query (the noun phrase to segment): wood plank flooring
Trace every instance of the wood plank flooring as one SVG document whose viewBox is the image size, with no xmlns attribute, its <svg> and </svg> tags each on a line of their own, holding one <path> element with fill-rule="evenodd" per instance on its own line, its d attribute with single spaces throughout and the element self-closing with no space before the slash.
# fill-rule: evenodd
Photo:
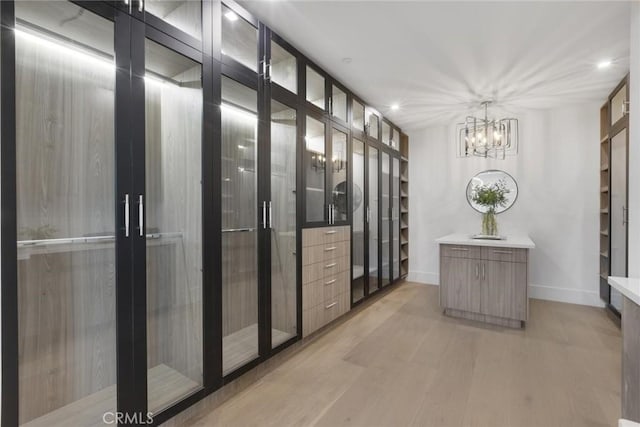
<svg viewBox="0 0 640 427">
<path fill-rule="evenodd" d="M 531 299 L 530 320 L 524 330 L 515 330 L 444 317 L 438 305 L 438 287 L 405 283 L 309 344 L 259 380 L 206 414 L 182 425 L 189 426 L 328 426 L 401 426 L 578 427 L 615 426 L 620 415 L 620 384 L 621 344 L 620 331 L 601 309 Z"/>
</svg>

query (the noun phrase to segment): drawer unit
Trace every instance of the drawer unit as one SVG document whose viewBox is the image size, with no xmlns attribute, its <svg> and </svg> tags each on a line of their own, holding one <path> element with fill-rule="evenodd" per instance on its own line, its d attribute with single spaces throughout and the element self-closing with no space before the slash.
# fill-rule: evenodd
<svg viewBox="0 0 640 427">
<path fill-rule="evenodd" d="M 340 227 L 326 227 L 303 230 L 303 289 L 302 293 L 303 305 L 303 336 L 307 336 L 348 311 L 350 307 L 350 229 L 347 225 Z"/>
<path fill-rule="evenodd" d="M 500 261 L 513 262 L 520 262 L 522 263 L 527 262 L 527 258 L 528 250 L 519 248 L 491 247 L 483 247 L 483 252 L 482 258 L 488 260 Z"/>
</svg>

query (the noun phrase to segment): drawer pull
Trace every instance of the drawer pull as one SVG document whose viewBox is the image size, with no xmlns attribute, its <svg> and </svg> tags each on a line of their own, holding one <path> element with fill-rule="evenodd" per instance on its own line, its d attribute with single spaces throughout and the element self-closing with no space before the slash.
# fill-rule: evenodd
<svg viewBox="0 0 640 427">
<path fill-rule="evenodd" d="M 497 254 L 512 254 L 513 252 L 511 251 L 497 250 L 492 251 Z"/>
<path fill-rule="evenodd" d="M 334 262 L 334 263 L 329 264 L 325 265 L 326 270 L 327 269 L 335 267 L 338 264 Z"/>
<path fill-rule="evenodd" d="M 470 249 L 464 248 L 450 248 L 451 250 L 456 251 L 465 251 L 465 252 L 469 250 Z"/>
<path fill-rule="evenodd" d="M 332 231 L 327 231 L 324 233 L 328 235 L 335 234 L 338 232 L 336 230 L 330 230 Z"/>
<path fill-rule="evenodd" d="M 337 301 L 330 304 L 327 306 L 325 306 L 325 309 L 329 309 L 335 306 L 336 304 L 337 306 L 337 302 Z"/>
<path fill-rule="evenodd" d="M 334 283 L 338 280 L 337 279 L 333 279 L 327 282 L 325 282 L 325 285 L 329 285 Z"/>
<path fill-rule="evenodd" d="M 329 252 L 327 251 L 332 251 L 338 248 L 334 246 L 334 247 L 325 248 L 324 251 Z"/>
</svg>

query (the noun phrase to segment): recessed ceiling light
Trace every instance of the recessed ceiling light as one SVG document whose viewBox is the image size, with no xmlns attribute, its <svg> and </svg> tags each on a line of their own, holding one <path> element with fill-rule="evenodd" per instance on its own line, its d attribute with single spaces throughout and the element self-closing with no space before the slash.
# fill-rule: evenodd
<svg viewBox="0 0 640 427">
<path fill-rule="evenodd" d="M 392 104 L 391 106 L 391 110 L 398 110 L 400 108 L 398 104 Z"/>
<path fill-rule="evenodd" d="M 604 69 L 609 67 L 612 65 L 612 61 L 610 60 L 603 60 L 597 64 L 598 69 Z"/>
<path fill-rule="evenodd" d="M 234 12 L 232 11 L 228 11 L 225 13 L 225 17 L 230 21 L 235 21 L 238 19 L 238 15 Z"/>
</svg>

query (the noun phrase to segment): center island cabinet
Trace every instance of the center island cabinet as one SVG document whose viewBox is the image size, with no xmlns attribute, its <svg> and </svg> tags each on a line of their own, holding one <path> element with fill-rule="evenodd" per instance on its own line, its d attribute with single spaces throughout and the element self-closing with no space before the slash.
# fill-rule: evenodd
<svg viewBox="0 0 640 427">
<path fill-rule="evenodd" d="M 440 304 L 446 315 L 515 328 L 522 328 L 528 318 L 528 269 L 529 250 L 535 248 L 533 241 L 527 236 L 507 236 L 500 240 L 475 239 L 466 234 L 451 234 L 436 240 L 440 247 Z"/>
</svg>

